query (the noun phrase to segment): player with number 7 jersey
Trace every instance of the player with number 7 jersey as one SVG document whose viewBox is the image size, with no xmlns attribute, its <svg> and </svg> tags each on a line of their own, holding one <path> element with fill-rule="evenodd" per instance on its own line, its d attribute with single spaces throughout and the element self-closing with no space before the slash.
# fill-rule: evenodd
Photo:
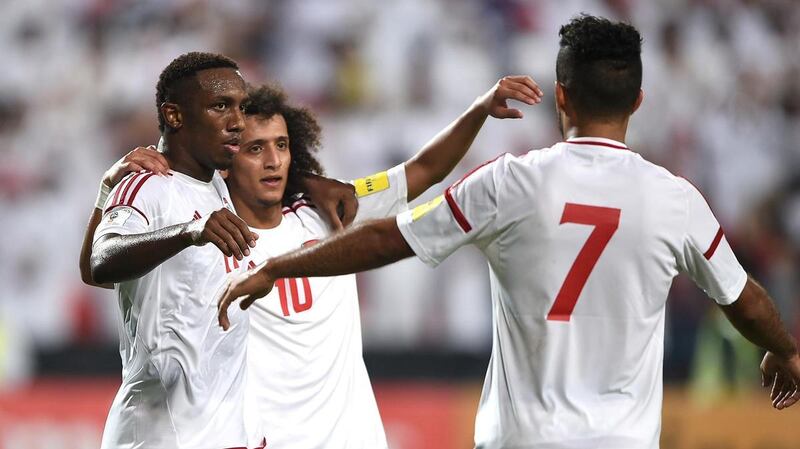
<svg viewBox="0 0 800 449">
<path fill-rule="evenodd" d="M 720 304 L 735 302 L 748 278 L 725 240 L 715 239 L 721 228 L 699 191 L 687 181 L 641 158 L 623 143 L 603 138 L 572 138 L 548 148 L 519 156 L 506 155 L 480 168 L 446 190 L 444 203 L 415 219 L 410 213 L 398 216 L 398 229 L 419 258 L 434 267 L 460 246 L 472 243 L 482 250 L 489 263 L 493 313 L 493 349 L 476 420 L 475 438 L 477 447 L 528 447 L 521 444 L 538 442 L 543 447 L 657 448 L 661 414 L 664 307 L 673 276 L 684 270 Z"/>
</svg>

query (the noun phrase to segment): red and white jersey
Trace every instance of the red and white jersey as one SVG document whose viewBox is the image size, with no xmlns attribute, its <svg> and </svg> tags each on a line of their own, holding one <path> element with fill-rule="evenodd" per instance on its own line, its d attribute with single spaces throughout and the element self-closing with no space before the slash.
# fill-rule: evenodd
<svg viewBox="0 0 800 449">
<path fill-rule="evenodd" d="M 463 244 L 474 244 L 488 258 L 493 308 L 493 348 L 476 419 L 475 442 L 477 448 L 579 448 L 650 449 L 659 447 L 662 387 L 665 303 L 673 277 L 684 271 L 720 305 L 735 302 L 746 283 L 746 274 L 735 257 L 706 201 L 694 186 L 661 167 L 648 162 L 621 143 L 602 138 L 577 138 L 519 157 L 504 155 L 482 166 L 448 188 L 443 196 L 397 217 L 399 229 L 418 257 L 434 267 Z"/>
<path fill-rule="evenodd" d="M 246 345 L 249 321 L 247 315 L 233 307 L 232 326 L 226 333 L 218 326 L 216 300 L 227 278 L 224 256 L 213 244 L 188 247 L 139 278 L 118 284 L 120 349 L 122 364 L 122 384 L 111 406 L 102 441 L 102 448 L 220 449 L 246 446 L 247 437 L 244 421 L 244 391 L 246 371 Z M 227 188 L 217 172 L 210 182 L 203 182 L 178 172 L 163 177 L 146 171 L 127 176 L 112 192 L 106 204 L 104 216 L 96 231 L 95 240 L 109 234 L 140 234 L 207 217 L 213 212 L 231 204 Z"/>
<path fill-rule="evenodd" d="M 248 351 L 248 412 L 253 444 L 260 442 L 264 434 L 268 449 L 381 449 L 387 447 L 385 434 L 363 359 L 360 316 L 355 274 L 334 277 L 279 279 L 269 295 L 256 301 L 249 310 L 251 324 Z M 329 227 L 312 206 L 301 200 L 285 210 L 281 223 L 273 229 L 251 229 L 259 234 L 258 244 L 251 252 L 249 265 L 254 266 L 268 259 L 314 243 L 330 234 Z M 407 191 L 404 166 L 400 164 L 390 170 L 354 181 L 359 198 L 357 221 L 394 215 L 405 210 Z"/>
</svg>

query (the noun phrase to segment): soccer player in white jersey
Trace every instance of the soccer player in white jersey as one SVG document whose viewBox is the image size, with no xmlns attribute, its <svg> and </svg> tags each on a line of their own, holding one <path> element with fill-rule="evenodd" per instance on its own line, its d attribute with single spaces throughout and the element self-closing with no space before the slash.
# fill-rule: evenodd
<svg viewBox="0 0 800 449">
<path fill-rule="evenodd" d="M 104 214 L 94 234 L 88 275 L 82 268 L 84 278 L 96 284 L 116 283 L 119 292 L 122 384 L 111 407 L 102 439 L 102 448 L 222 449 L 247 446 L 244 416 L 244 389 L 248 316 L 236 317 L 232 332 L 222 333 L 215 324 L 215 294 L 226 280 L 225 256 L 240 260 L 249 255 L 258 237 L 233 211 L 227 188 L 217 170 L 228 168 L 238 149 L 244 125 L 243 102 L 246 98 L 246 87 L 235 62 L 219 54 L 189 53 L 175 59 L 162 71 L 157 87 L 159 128 L 166 145 L 163 155 L 145 157 L 136 152 L 117 168 L 150 168 L 127 176 L 110 192 L 104 206 Z M 90 236 L 100 213 L 95 212 L 86 233 Z"/>
<path fill-rule="evenodd" d="M 747 338 L 768 351 L 761 366 L 764 383 L 772 386 L 770 398 L 778 410 L 793 405 L 800 397 L 800 360 L 795 341 L 787 334 L 767 293 L 741 268 L 708 204 L 694 185 L 641 158 L 624 144 L 628 121 L 641 102 L 641 37 L 633 26 L 582 15 L 561 28 L 555 96 L 564 142 L 520 156 L 504 155 L 476 169 L 431 202 L 395 217 L 365 223 L 313 246 L 271 260 L 231 281 L 220 299 L 220 322 L 224 325 L 229 304 L 240 297 L 242 309 L 270 291 L 276 278 L 337 275 L 374 268 L 415 254 L 433 267 L 462 245 L 474 244 L 489 261 L 494 323 L 492 355 L 476 419 L 475 442 L 477 448 L 587 448 L 650 449 L 659 447 L 665 302 L 672 278 L 685 271 L 721 308 L 736 328 Z"/>
<path fill-rule="evenodd" d="M 355 275 L 325 278 L 294 278 L 280 279 L 269 300 L 259 303 L 250 316 L 250 337 L 248 343 L 248 412 L 254 444 L 260 443 L 263 434 L 270 449 L 382 449 L 388 445 L 363 359 L 359 309 Z M 259 243 L 242 263 L 229 257 L 226 267 L 232 271 L 253 267 L 272 257 L 312 244 L 331 233 L 311 203 L 301 200 L 288 207 L 282 207 L 297 189 L 292 185 L 303 172 L 321 173 L 321 168 L 314 156 L 319 140 L 319 128 L 314 117 L 307 111 L 287 104 L 285 94 L 277 87 L 264 86 L 250 91 L 246 111 L 246 128 L 242 135 L 241 152 L 235 157 L 226 179 L 236 211 L 259 236 Z M 540 101 L 541 90 L 529 77 L 512 77 L 502 85 L 498 84 L 472 104 L 467 111 L 406 162 L 383 172 L 353 181 L 359 203 L 356 220 L 391 216 L 407 209 L 407 204 L 434 184 L 444 179 L 463 156 L 489 114 L 501 118 L 518 116 L 505 106 L 508 99 L 518 99 L 533 104 Z"/>
</svg>

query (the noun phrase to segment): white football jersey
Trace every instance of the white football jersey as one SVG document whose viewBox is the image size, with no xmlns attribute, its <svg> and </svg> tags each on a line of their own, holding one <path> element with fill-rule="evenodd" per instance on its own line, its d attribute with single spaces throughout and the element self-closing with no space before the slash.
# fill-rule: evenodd
<svg viewBox="0 0 800 449">
<path fill-rule="evenodd" d="M 720 305 L 735 302 L 746 283 L 746 274 L 736 259 L 706 201 L 692 184 L 645 160 L 619 142 L 598 138 L 578 138 L 518 157 L 505 155 L 476 169 L 431 202 L 398 216 L 398 227 L 418 257 L 433 267 L 462 245 L 472 243 L 481 250 L 489 262 L 493 312 L 493 348 L 476 419 L 475 440 L 476 448 L 577 448 L 650 449 L 659 447 L 662 390 L 665 302 L 673 277 L 684 271 Z"/>
<path fill-rule="evenodd" d="M 225 333 L 218 325 L 216 300 L 227 277 L 224 254 L 212 244 L 188 247 L 139 278 L 117 284 L 120 314 L 119 327 L 122 368 L 122 384 L 112 404 L 103 435 L 102 448 L 222 449 L 247 446 L 247 437 L 244 422 L 244 392 L 248 317 L 237 308 L 231 308 L 232 327 Z M 127 176 L 111 193 L 106 204 L 104 217 L 95 234 L 95 241 L 107 234 L 139 234 L 198 219 L 202 220 L 223 207 L 231 208 L 228 191 L 221 177 L 216 172 L 210 182 L 203 182 L 178 172 L 163 177 L 146 171 Z"/>
<path fill-rule="evenodd" d="M 363 359 L 360 316 L 355 274 L 336 277 L 279 279 L 270 294 L 256 301 L 249 310 L 251 323 L 248 353 L 248 414 L 253 444 L 260 443 L 263 434 L 268 449 L 382 449 L 387 447 L 385 434 Z M 330 234 L 329 227 L 312 206 L 303 200 L 286 209 L 280 225 L 271 229 L 252 229 L 259 234 L 258 245 L 252 250 L 248 264 L 252 267 L 268 259 L 314 243 Z M 405 172 L 402 164 L 389 170 L 354 182 L 359 198 L 357 220 L 390 216 L 407 209 Z"/>
</svg>

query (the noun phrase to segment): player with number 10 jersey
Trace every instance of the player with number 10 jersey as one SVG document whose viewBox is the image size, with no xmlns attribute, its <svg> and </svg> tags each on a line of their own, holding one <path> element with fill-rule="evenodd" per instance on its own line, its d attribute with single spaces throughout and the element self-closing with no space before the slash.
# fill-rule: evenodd
<svg viewBox="0 0 800 449">
<path fill-rule="evenodd" d="M 274 291 L 251 310 L 248 346 L 247 416 L 254 443 L 258 443 L 262 435 L 266 436 L 267 447 L 296 448 L 382 449 L 388 446 L 362 354 L 362 340 L 356 276 L 351 274 L 337 277 L 280 279 Z M 314 243 L 327 237 L 332 232 L 311 203 L 301 200 L 283 209 L 283 218 L 278 226 L 270 229 L 252 229 L 265 244 L 254 247 L 247 262 L 239 262 L 229 258 L 230 267 L 259 265 L 268 259 Z M 360 202 L 355 221 L 391 216 L 407 209 L 405 167 L 401 164 L 391 170 L 354 181 Z"/>
</svg>

